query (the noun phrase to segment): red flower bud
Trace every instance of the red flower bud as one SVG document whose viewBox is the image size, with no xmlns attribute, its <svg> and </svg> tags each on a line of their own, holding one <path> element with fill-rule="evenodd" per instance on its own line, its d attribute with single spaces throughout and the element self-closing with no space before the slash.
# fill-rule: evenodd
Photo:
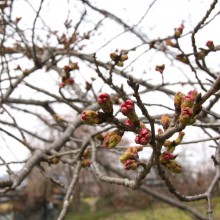
<svg viewBox="0 0 220 220">
<path fill-rule="evenodd" d="M 142 128 L 137 136 L 136 135 L 135 141 L 137 144 L 146 145 L 150 142 L 151 138 L 151 131 L 147 128 Z"/>
<path fill-rule="evenodd" d="M 206 45 L 209 49 L 214 50 L 215 48 L 213 41 L 210 40 L 206 42 Z"/>
<path fill-rule="evenodd" d="M 172 153 L 168 152 L 163 152 L 160 157 L 161 163 L 163 163 L 167 161 L 175 159 L 177 156 L 178 155 L 173 155 Z"/>
<path fill-rule="evenodd" d="M 107 93 L 103 93 L 99 95 L 98 98 L 98 103 L 100 107 L 101 107 L 104 112 L 108 113 L 113 114 L 113 106 L 112 102 L 110 98 L 110 95 Z"/>
<path fill-rule="evenodd" d="M 134 102 L 131 100 L 127 100 L 121 104 L 121 110 L 122 114 L 128 117 L 134 126 L 139 126 L 140 124 L 139 120 L 136 114 L 134 106 Z"/>
<path fill-rule="evenodd" d="M 121 104 L 121 111 L 123 115 L 128 116 L 129 113 L 133 113 L 131 112 L 134 111 L 134 102 L 131 100 L 127 100 Z"/>
</svg>

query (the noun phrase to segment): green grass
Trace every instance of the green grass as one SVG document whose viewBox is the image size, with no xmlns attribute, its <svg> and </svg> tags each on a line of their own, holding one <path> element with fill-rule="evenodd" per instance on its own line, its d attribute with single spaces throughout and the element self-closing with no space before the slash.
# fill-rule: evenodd
<svg viewBox="0 0 220 220">
<path fill-rule="evenodd" d="M 90 213 L 90 212 L 78 214 L 68 213 L 66 220 L 132 220 L 136 219 L 141 220 L 162 220 L 160 219 L 167 220 L 177 220 L 175 219 L 182 220 L 191 220 L 191 218 L 183 212 L 173 208 L 167 208 L 163 207 L 165 208 L 148 209 L 139 211 L 140 210 L 136 211 L 120 212 L 114 213 L 114 211 L 110 212 L 108 211 L 99 211 L 94 213 Z"/>
<path fill-rule="evenodd" d="M 102 220 L 109 218 L 107 217 L 111 215 L 111 212 L 109 212 L 105 210 L 106 211 L 101 211 L 93 212 L 95 213 L 85 211 L 84 213 L 68 213 L 65 219 L 66 220 L 96 220 L 101 219 L 99 220 L 104 219 Z"/>
<path fill-rule="evenodd" d="M 162 204 L 158 203 L 154 205 L 152 205 L 144 210 L 128 211 L 118 212 L 118 209 L 116 210 L 101 209 L 96 212 L 93 213 L 88 211 L 85 211 L 81 213 L 68 213 L 68 214 L 65 220 L 132 220 L 136 219 L 141 220 L 177 220 L 175 219 L 182 220 L 192 220 L 192 219 L 189 215 L 182 211 L 176 208 L 171 207 L 165 204 Z M 214 198 L 213 201 L 213 207 L 214 219 L 216 220 L 220 220 L 220 197 L 218 198 Z M 193 207 L 199 211 L 200 213 L 205 215 L 206 211 L 206 205 L 205 201 L 198 201 L 200 202 L 189 203 L 189 206 Z"/>
<path fill-rule="evenodd" d="M 111 216 L 104 220 L 132 220 L 136 219 L 141 220 L 162 220 L 160 219 L 167 220 L 191 220 L 191 218 L 184 213 L 184 212 L 170 208 L 160 208 L 162 209 L 157 208 L 157 209 L 150 210 L 138 211 L 131 212 L 118 214 L 118 213 Z"/>
</svg>

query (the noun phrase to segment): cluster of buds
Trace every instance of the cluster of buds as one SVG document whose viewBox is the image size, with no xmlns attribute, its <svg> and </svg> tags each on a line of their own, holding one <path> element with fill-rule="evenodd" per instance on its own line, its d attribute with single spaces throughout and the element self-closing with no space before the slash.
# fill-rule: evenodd
<svg viewBox="0 0 220 220">
<path fill-rule="evenodd" d="M 128 58 L 127 53 L 128 55 L 128 51 L 124 50 L 123 50 L 119 53 L 121 54 L 118 54 L 114 52 L 110 54 L 110 58 L 113 59 L 111 60 L 115 62 L 115 65 L 122 67 L 124 64 L 123 62 L 127 60 Z"/>
<path fill-rule="evenodd" d="M 167 130 L 170 125 L 170 118 L 168 114 L 165 114 L 161 116 L 161 118 L 160 122 L 163 127 L 164 130 Z"/>
<path fill-rule="evenodd" d="M 214 50 L 215 49 L 215 45 L 214 45 L 213 41 L 210 40 L 206 42 L 206 46 L 211 50 Z"/>
<path fill-rule="evenodd" d="M 102 120 L 99 114 L 99 113 L 96 112 L 91 110 L 84 110 L 81 115 L 81 120 L 85 123 L 89 125 L 99 124 L 102 123 Z"/>
<path fill-rule="evenodd" d="M 179 48 L 179 45 L 177 43 L 177 39 L 181 36 L 183 32 L 184 26 L 182 23 L 179 27 L 174 29 L 175 31 L 173 36 L 174 40 L 170 39 L 172 38 L 167 38 L 166 41 L 166 45 L 170 46 L 174 48 Z"/>
<path fill-rule="evenodd" d="M 110 95 L 107 93 L 103 93 L 99 95 L 98 98 L 98 103 L 102 110 L 106 113 L 113 114 L 113 104 L 110 98 Z"/>
<path fill-rule="evenodd" d="M 124 169 L 129 170 L 129 169 L 136 170 L 138 166 L 139 162 L 137 161 L 138 157 L 139 159 L 138 152 L 143 150 L 143 147 L 142 146 L 139 146 L 135 147 L 129 147 L 120 158 L 120 162 L 124 165 Z"/>
<path fill-rule="evenodd" d="M 71 63 L 67 66 L 68 65 L 64 66 L 62 76 L 62 82 L 60 84 L 60 88 L 62 88 L 66 86 L 66 85 L 70 85 L 74 84 L 75 81 L 74 80 L 71 76 L 70 78 L 70 72 L 73 70 L 78 70 L 79 68 L 78 63 Z"/>
<path fill-rule="evenodd" d="M 195 122 L 193 108 L 195 104 L 196 98 L 198 94 L 196 90 L 192 90 L 186 95 L 182 96 L 181 107 L 181 113 L 179 118 L 179 122 L 184 125 L 186 125 L 191 124 Z"/>
<path fill-rule="evenodd" d="M 81 162 L 82 167 L 90 167 L 91 166 L 91 162 L 89 158 L 90 157 L 90 153 L 88 149 L 85 149 L 83 153 L 82 159 Z"/>
<path fill-rule="evenodd" d="M 81 115 L 81 120 L 85 123 L 91 125 L 100 124 L 104 122 L 108 121 L 109 115 L 110 113 L 112 116 L 113 112 L 113 106 L 112 102 L 110 98 L 110 95 L 106 93 L 105 93 L 98 95 L 98 103 L 101 108 L 104 111 L 102 112 L 96 112 L 92 110 L 84 110 Z"/>
<path fill-rule="evenodd" d="M 137 144 L 146 145 L 151 141 L 151 131 L 147 128 L 142 128 L 137 136 L 136 135 L 135 141 Z"/>
<path fill-rule="evenodd" d="M 121 107 L 121 111 L 123 115 L 128 117 L 132 125 L 133 124 L 135 126 L 140 124 L 138 123 L 140 123 L 137 115 L 135 111 L 134 102 L 131 100 L 127 100 L 124 102 L 122 102 Z"/>
<path fill-rule="evenodd" d="M 174 37 L 177 38 L 179 38 L 182 34 L 184 27 L 183 23 L 182 25 L 181 23 L 180 27 L 176 28 L 175 29 Z"/>
<path fill-rule="evenodd" d="M 108 133 L 105 135 L 103 143 L 106 148 L 112 148 L 116 147 L 119 142 L 120 142 L 122 137 L 124 133 L 125 132 L 123 132 L 118 129 L 117 129 L 113 131 L 109 133 Z"/>
<path fill-rule="evenodd" d="M 74 34 L 68 38 L 66 35 L 67 34 L 62 34 L 62 36 L 57 38 L 59 44 L 63 44 L 65 48 L 69 48 L 71 44 L 75 43 L 77 40 L 77 34 Z"/>
<path fill-rule="evenodd" d="M 161 64 L 163 65 L 157 65 L 155 68 L 155 70 L 161 73 L 162 75 L 165 68 L 165 64 Z"/>
<path fill-rule="evenodd" d="M 174 155 L 170 152 L 166 151 L 162 153 L 160 157 L 160 163 L 164 166 L 169 170 L 174 173 L 181 173 L 182 169 L 181 165 L 176 161 L 175 162 L 175 157 L 176 159 L 177 155 Z"/>
</svg>

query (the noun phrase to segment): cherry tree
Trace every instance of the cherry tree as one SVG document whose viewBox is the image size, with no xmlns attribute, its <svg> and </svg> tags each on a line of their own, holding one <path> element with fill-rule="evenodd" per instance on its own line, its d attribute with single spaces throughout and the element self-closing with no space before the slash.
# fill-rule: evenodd
<svg viewBox="0 0 220 220">
<path fill-rule="evenodd" d="M 219 17 L 219 4 L 217 0 L 201 3 L 203 8 L 197 17 L 191 12 L 184 11 L 185 15 L 175 21 L 175 26 L 168 22 L 162 25 L 152 25 L 153 21 L 162 21 L 166 10 L 177 14 L 181 8 L 174 5 L 168 5 L 158 15 L 159 1 L 154 0 L 140 5 L 129 1 L 123 7 L 120 1 L 114 2 L 114 7 L 108 9 L 103 3 L 84 0 L 73 2 L 65 1 L 62 8 L 53 8 L 57 3 L 44 0 L 32 2 L 5 0 L 0 3 L 1 15 L 0 19 L 1 59 L 0 91 L 1 111 L 0 119 L 1 141 L 2 150 L 0 155 L 1 165 L 8 177 L 0 180 L 1 194 L 17 189 L 36 167 L 56 184 L 66 184 L 66 193 L 58 220 L 64 219 L 82 170 L 93 172 L 100 181 L 142 191 L 187 212 L 198 219 L 213 219 L 212 200 L 214 190 L 220 179 L 220 131 L 219 98 L 220 82 L 218 58 L 219 44 L 216 31 Z M 181 162 L 181 151 L 194 151 L 189 147 L 194 144 L 197 146 L 196 154 L 188 160 L 194 165 L 202 153 L 200 146 L 206 147 L 208 165 L 215 173 L 206 190 L 202 194 L 186 195 L 173 182 L 173 177 L 184 175 L 187 169 L 194 169 Z M 159 193 L 147 185 L 148 177 L 154 169 L 175 199 Z M 71 176 L 65 176 L 69 181 L 60 182 L 49 175 L 49 169 L 62 166 L 71 170 Z M 207 216 L 180 201 L 190 202 L 199 200 L 207 200 Z M 133 20 L 132 13 L 134 5 L 139 14 Z M 191 6 L 195 4 L 191 1 L 182 1 Z M 111 171 L 112 177 L 107 171 Z M 55 23 L 60 26 L 56 28 Z"/>
</svg>

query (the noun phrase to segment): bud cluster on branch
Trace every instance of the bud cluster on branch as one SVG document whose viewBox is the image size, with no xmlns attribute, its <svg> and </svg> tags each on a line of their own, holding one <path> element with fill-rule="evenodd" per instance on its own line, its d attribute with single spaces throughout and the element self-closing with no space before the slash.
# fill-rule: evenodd
<svg viewBox="0 0 220 220">
<path fill-rule="evenodd" d="M 60 88 L 62 88 L 66 86 L 66 85 L 70 85 L 74 84 L 75 81 L 74 80 L 70 75 L 70 72 L 74 70 L 79 70 L 79 68 L 78 63 L 71 63 L 67 66 L 68 65 L 64 66 L 62 76 L 62 82 L 60 84 Z"/>
<path fill-rule="evenodd" d="M 187 96 L 180 92 L 176 93 L 175 97 L 174 98 L 174 103 L 175 109 L 177 114 L 181 114 L 179 116 L 179 122 L 183 125 L 189 125 L 195 123 L 196 120 L 195 117 L 199 112 L 200 111 L 194 112 L 194 108 L 196 104 L 197 106 L 197 97 L 200 97 L 196 90 L 191 90 L 193 91 L 188 92 Z M 201 106 L 200 109 L 201 111 Z"/>
<path fill-rule="evenodd" d="M 108 93 L 103 93 L 98 96 L 97 102 L 99 106 L 102 111 L 98 111 L 86 110 L 82 112 L 81 116 L 81 120 L 85 123 L 89 125 L 94 125 L 104 123 L 112 123 L 116 125 L 117 129 L 114 130 L 107 133 L 100 139 L 105 147 L 110 149 L 116 147 L 120 142 L 123 136 L 125 131 L 130 132 L 134 132 L 137 134 L 135 138 L 135 143 L 143 146 L 135 147 L 129 147 L 123 154 L 120 158 L 120 162 L 123 164 L 125 169 L 127 170 L 131 169 L 134 170 L 141 164 L 139 160 L 138 152 L 143 150 L 143 147 L 151 143 L 152 139 L 152 133 L 150 129 L 146 127 L 144 123 L 140 121 L 138 115 L 136 114 L 134 101 L 127 99 L 121 103 L 121 113 L 128 118 L 122 123 L 115 117 L 113 115 L 113 101 Z M 195 122 L 195 116 L 199 113 L 197 104 L 199 95 L 196 90 L 192 90 L 186 95 L 181 92 L 177 92 L 174 98 L 175 114 L 177 116 L 176 123 L 179 123 L 185 126 L 189 125 Z M 185 133 L 182 131 L 180 131 L 177 138 L 171 142 L 169 139 L 164 140 L 163 144 L 166 149 L 161 153 L 160 158 L 160 164 L 167 168 L 170 171 L 176 173 L 180 173 L 182 169 L 180 164 L 175 160 L 178 155 L 173 154 L 176 146 L 180 144 L 183 138 Z M 166 131 L 172 128 L 175 122 L 170 117 L 168 114 L 163 114 L 161 118 L 160 122 L 164 130 L 158 128 L 158 134 L 161 135 Z M 195 106 L 197 107 L 197 112 L 194 112 Z"/>
</svg>

